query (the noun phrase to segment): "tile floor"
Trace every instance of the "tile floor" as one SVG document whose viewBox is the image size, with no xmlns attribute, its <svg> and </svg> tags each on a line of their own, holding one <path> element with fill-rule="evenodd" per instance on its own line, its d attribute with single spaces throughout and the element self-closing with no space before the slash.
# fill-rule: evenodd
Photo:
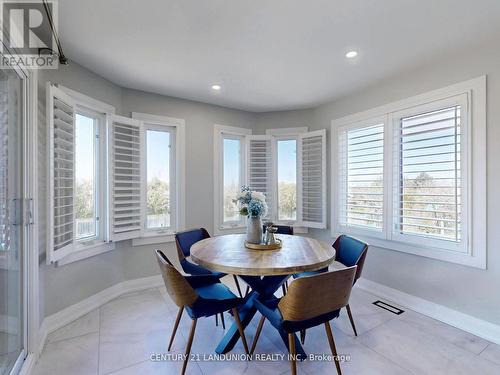
<svg viewBox="0 0 500 375">
<path fill-rule="evenodd" d="M 354 336 L 348 319 L 344 311 L 339 318 L 331 322 L 338 352 L 350 356 L 350 360 L 341 364 L 344 374 L 430 374 L 434 375 L 443 374 L 500 374 L 500 346 L 409 310 L 398 316 L 373 305 L 377 297 L 355 287 L 351 299 L 351 304 L 359 336 Z M 35 375 L 95 375 L 176 374 L 180 373 L 182 362 L 154 362 L 149 359 L 151 353 L 164 353 L 175 319 L 177 308 L 167 295 L 164 288 L 157 288 L 122 296 L 49 335 L 44 349 L 35 369 Z M 198 361 L 189 363 L 187 373 L 203 375 L 269 374 L 276 375 L 289 373 L 289 363 L 281 361 L 224 362 Z M 214 318 L 199 319 L 191 353 L 212 355 L 217 344 L 224 334 L 221 324 L 216 328 Z M 283 354 L 286 350 L 281 340 L 270 324 L 266 322 L 255 353 Z M 330 353 L 323 326 L 308 330 L 305 349 L 308 354 Z M 336 374 L 334 364 L 330 362 L 304 361 L 298 365 L 299 374 Z M 183 353 L 191 320 L 184 314 L 172 349 L 172 353 Z M 256 315 L 246 331 L 247 339 L 251 345 L 260 315 Z M 232 353 L 245 353 L 240 341 Z M 232 323 L 232 317 L 225 313 L 226 327 Z M 224 282 L 230 285 L 233 279 L 225 277 Z"/>
</svg>

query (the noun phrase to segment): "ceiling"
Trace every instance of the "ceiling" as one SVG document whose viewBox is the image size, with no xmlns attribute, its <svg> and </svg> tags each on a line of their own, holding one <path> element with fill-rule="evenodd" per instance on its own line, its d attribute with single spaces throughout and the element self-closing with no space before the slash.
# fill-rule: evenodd
<svg viewBox="0 0 500 375">
<path fill-rule="evenodd" d="M 408 70 L 431 59 L 466 46 L 500 36 L 500 1 L 496 0 L 165 0 L 125 1 L 121 0 L 65 0 L 59 2 L 59 32 L 65 54 L 74 61 L 121 86 L 255 112 L 308 108 L 340 97 L 391 75 Z M 349 49 L 360 52 L 356 59 L 348 60 L 344 55 Z M 220 84 L 223 90 L 214 93 L 211 84 Z"/>
</svg>

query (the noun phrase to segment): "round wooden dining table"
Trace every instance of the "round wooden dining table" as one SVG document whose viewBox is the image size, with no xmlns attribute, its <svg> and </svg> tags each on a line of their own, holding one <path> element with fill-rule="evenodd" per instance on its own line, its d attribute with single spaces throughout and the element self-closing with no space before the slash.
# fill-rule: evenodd
<svg viewBox="0 0 500 375">
<path fill-rule="evenodd" d="M 264 301 L 270 299 L 281 286 L 292 274 L 319 270 L 327 267 L 335 260 L 335 249 L 329 244 L 310 238 L 294 235 L 276 235 L 282 242 L 282 248 L 277 250 L 253 250 L 245 247 L 245 234 L 233 234 L 207 238 L 196 243 L 190 248 L 191 259 L 196 263 L 213 271 L 236 275 L 243 279 L 253 290 L 245 297 L 245 301 L 238 309 L 243 327 L 247 326 L 251 321 L 257 310 L 254 304 L 255 298 Z M 223 354 L 229 352 L 237 342 L 240 336 L 236 324 L 233 324 L 216 348 L 216 353 Z M 297 355 L 305 359 L 306 355 L 297 337 L 295 341 Z M 288 336 L 286 332 L 278 330 L 284 343 L 288 348 Z"/>
</svg>

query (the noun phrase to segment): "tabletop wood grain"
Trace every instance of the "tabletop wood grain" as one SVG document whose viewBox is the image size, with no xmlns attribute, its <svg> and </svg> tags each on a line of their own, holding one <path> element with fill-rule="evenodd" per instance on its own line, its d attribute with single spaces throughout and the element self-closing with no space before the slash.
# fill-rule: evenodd
<svg viewBox="0 0 500 375">
<path fill-rule="evenodd" d="M 194 244 L 191 248 L 191 259 L 198 264 L 213 271 L 239 275 L 258 276 L 287 275 L 300 272 L 313 271 L 329 266 L 335 258 L 335 250 L 329 244 L 310 238 L 294 235 L 277 235 L 283 242 L 282 248 L 277 250 L 254 250 L 244 247 L 245 234 L 235 234 L 208 238 Z"/>
</svg>

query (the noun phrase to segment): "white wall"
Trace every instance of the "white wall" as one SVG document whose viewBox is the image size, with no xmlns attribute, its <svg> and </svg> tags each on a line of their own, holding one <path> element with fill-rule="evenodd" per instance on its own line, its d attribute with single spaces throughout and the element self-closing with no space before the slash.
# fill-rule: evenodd
<svg viewBox="0 0 500 375">
<path fill-rule="evenodd" d="M 328 129 L 328 139 L 330 136 L 331 120 L 391 102 L 486 74 L 488 82 L 487 130 L 488 140 L 487 165 L 488 187 L 487 201 L 488 211 L 488 270 L 482 270 L 380 248 L 370 247 L 364 271 L 364 277 L 368 279 L 445 306 L 493 323 L 500 324 L 500 251 L 498 245 L 500 241 L 499 219 L 500 207 L 500 127 L 500 50 L 491 45 L 484 45 L 440 60 L 406 73 L 391 78 L 337 101 L 319 106 L 313 111 L 310 129 Z M 309 121 L 310 111 L 296 111 L 292 117 L 284 116 L 281 125 L 274 114 L 258 115 L 257 122 L 260 130 L 269 127 L 289 127 L 289 123 L 298 123 Z M 312 230 L 309 235 L 332 242 L 329 230 Z"/>
<path fill-rule="evenodd" d="M 58 83 L 115 106 L 118 114 L 128 115 L 132 112 L 140 112 L 182 118 L 186 121 L 186 228 L 203 226 L 213 233 L 213 182 L 212 178 L 213 128 L 214 123 L 252 128 L 254 126 L 255 114 L 200 103 L 121 88 L 89 71 L 72 61 L 69 66 L 62 66 L 56 71 L 41 71 L 39 79 L 39 153 L 40 187 L 38 196 L 40 203 L 40 254 L 45 253 L 45 243 L 46 183 L 46 163 L 45 88 L 45 81 Z M 131 241 L 118 242 L 113 251 L 59 267 L 45 264 L 45 257 L 41 257 L 40 268 L 41 318 L 45 317 L 122 281 L 159 274 L 159 270 L 152 252 L 156 248 L 165 249 L 175 261 L 177 256 L 172 243 L 149 246 L 131 247 Z"/>
</svg>

